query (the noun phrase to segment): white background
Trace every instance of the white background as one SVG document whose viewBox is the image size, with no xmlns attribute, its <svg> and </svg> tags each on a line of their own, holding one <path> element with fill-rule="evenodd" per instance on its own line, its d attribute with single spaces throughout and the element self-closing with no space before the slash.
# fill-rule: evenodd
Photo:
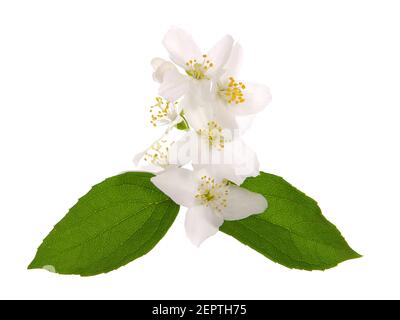
<svg viewBox="0 0 400 320">
<path fill-rule="evenodd" d="M 265 1 L 204 0 L 200 1 L 16 1 L 0 2 L 0 254 L 0 298 L 78 298 L 251 299 L 400 298 L 399 253 L 400 236 L 399 171 L 400 103 L 400 6 L 398 1 Z M 132 157 L 161 133 L 148 125 L 148 107 L 156 96 L 157 85 L 152 82 L 149 60 L 155 56 L 167 57 L 160 40 L 172 24 L 191 31 L 205 51 L 222 35 L 228 32 L 241 42 L 245 50 L 245 61 L 241 78 L 269 84 L 274 100 L 256 120 L 246 140 L 259 154 L 262 170 L 280 175 L 318 201 L 326 217 L 336 224 L 354 249 L 365 256 L 361 259 L 346 262 L 327 272 L 309 272 L 290 270 L 274 263 L 222 233 L 210 239 L 198 250 L 186 239 L 183 226 L 183 211 L 166 236 L 148 255 L 111 274 L 88 278 L 55 275 L 41 270 L 31 271 L 25 270 L 42 240 L 73 204 L 95 184 L 108 177 L 133 168 Z"/>
</svg>

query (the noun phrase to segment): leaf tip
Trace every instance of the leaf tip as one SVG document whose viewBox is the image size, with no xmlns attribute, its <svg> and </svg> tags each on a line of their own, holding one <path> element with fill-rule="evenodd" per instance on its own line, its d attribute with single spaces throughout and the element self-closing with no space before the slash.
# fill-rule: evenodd
<svg viewBox="0 0 400 320">
<path fill-rule="evenodd" d="M 28 266 L 27 269 L 30 270 L 37 269 L 38 267 L 36 263 L 36 256 Z"/>
<path fill-rule="evenodd" d="M 363 258 L 363 255 L 360 254 L 353 250 L 353 257 L 350 259 L 356 259 Z"/>
</svg>

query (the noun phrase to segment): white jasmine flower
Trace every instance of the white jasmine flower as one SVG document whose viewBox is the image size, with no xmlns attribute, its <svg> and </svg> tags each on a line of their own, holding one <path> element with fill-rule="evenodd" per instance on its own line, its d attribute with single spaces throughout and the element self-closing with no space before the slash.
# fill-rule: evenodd
<svg viewBox="0 0 400 320">
<path fill-rule="evenodd" d="M 210 121 L 204 129 L 200 129 L 196 133 L 191 135 L 192 142 L 198 147 L 198 152 L 193 154 L 191 158 L 192 165 L 196 169 L 207 169 L 215 178 L 225 178 L 239 185 L 241 185 L 247 177 L 259 176 L 259 162 L 256 153 L 250 148 L 247 145 L 242 138 L 229 130 L 222 130 L 215 121 Z"/>
<path fill-rule="evenodd" d="M 213 113 L 213 117 L 225 128 L 238 129 L 240 123 L 249 126 L 251 116 L 263 110 L 270 101 L 271 97 L 269 90 L 266 86 L 237 80 L 237 76 L 242 62 L 243 50 L 239 43 L 234 44 L 232 37 L 227 35 L 220 40 L 206 55 L 202 53 L 190 35 L 178 28 L 171 28 L 166 35 L 163 42 L 170 55 L 171 60 L 183 70 L 186 74 L 181 74 L 176 66 L 172 63 L 159 58 L 154 59 L 152 63 L 154 70 L 153 78 L 160 83 L 159 94 L 165 98 L 175 100 L 183 96 L 182 107 L 188 118 L 189 124 L 199 117 L 198 113 L 204 112 L 203 107 Z"/>
<path fill-rule="evenodd" d="M 169 148 L 174 144 L 166 139 L 162 138 L 153 143 L 150 147 L 143 151 L 139 153 L 134 157 L 133 161 L 136 166 L 146 171 L 157 173 L 161 172 L 168 168 L 172 166 L 169 160 Z"/>
<path fill-rule="evenodd" d="M 169 127 L 164 133 L 161 137 L 154 142 L 147 148 L 143 151 L 135 155 L 133 159 L 135 166 L 142 170 L 148 171 L 156 174 L 161 172 L 172 167 L 176 167 L 184 165 L 189 161 L 182 163 L 175 157 L 171 157 L 171 152 L 175 152 L 176 148 L 176 142 L 181 140 L 186 133 L 173 127 Z"/>
<path fill-rule="evenodd" d="M 263 85 L 240 81 L 236 79 L 240 67 L 243 54 L 241 46 L 237 43 L 236 43 L 233 48 L 230 56 L 225 66 L 224 71 L 219 78 L 214 81 L 213 88 L 214 96 L 218 105 L 217 107 L 222 109 L 225 112 L 238 116 L 248 116 L 262 111 L 271 100 L 269 88 Z"/>
<path fill-rule="evenodd" d="M 213 109 L 202 105 L 200 101 L 195 108 L 189 107 L 185 108 L 185 117 L 190 126 L 191 130 L 176 143 L 172 148 L 174 156 L 181 163 L 186 163 L 191 162 L 195 169 L 199 169 L 203 168 L 209 170 L 216 178 L 225 178 L 239 185 L 248 177 L 259 175 L 259 164 L 257 156 L 247 145 L 242 138 L 242 131 L 236 122 L 234 117 L 231 113 L 218 112 L 218 109 Z"/>
<path fill-rule="evenodd" d="M 145 162 L 147 170 L 158 174 L 151 179 L 155 185 L 177 203 L 189 208 L 186 218 L 185 225 L 188 236 L 194 244 L 199 245 L 207 238 L 216 233 L 225 220 L 239 220 L 265 211 L 267 207 L 267 200 L 261 195 L 239 187 L 247 177 L 259 175 L 259 164 L 256 154 L 242 141 L 243 124 L 248 125 L 247 120 L 266 106 L 270 100 L 270 95 L 267 87 L 237 80 L 237 75 L 242 59 L 242 48 L 228 35 L 222 38 L 212 49 L 205 53 L 196 45 L 191 36 L 181 29 L 173 27 L 167 33 L 163 41 L 172 62 L 159 58 L 153 59 L 151 63 L 154 70 L 153 79 L 160 84 L 158 97 L 155 104 L 150 108 L 152 126 L 167 126 L 164 135 L 147 149 L 135 157 L 135 164 Z M 188 163 L 192 164 L 194 171 L 180 168 Z"/>
<path fill-rule="evenodd" d="M 185 70 L 187 75 L 196 80 L 208 80 L 219 74 L 231 55 L 231 52 L 233 44 L 233 38 L 229 35 L 227 35 L 222 38 L 209 50 L 207 54 L 201 51 L 190 35 L 183 30 L 172 26 L 164 38 L 163 43 L 168 52 L 172 61 Z"/>
<path fill-rule="evenodd" d="M 156 186 L 178 204 L 189 208 L 186 215 L 185 226 L 186 232 L 189 238 L 195 245 L 199 246 L 204 240 L 218 232 L 219 228 L 225 220 L 238 220 L 243 219 L 251 215 L 263 213 L 267 207 L 267 201 L 263 196 L 232 184 L 223 179 L 217 179 L 211 175 L 207 170 L 198 170 L 192 171 L 181 168 L 171 168 L 151 179 Z"/>
<path fill-rule="evenodd" d="M 170 101 L 175 101 L 182 97 L 189 89 L 190 85 L 187 76 L 181 74 L 174 64 L 170 62 L 164 60 L 160 58 L 156 58 L 151 61 L 154 71 L 153 75 L 153 79 L 159 83 L 160 83 L 159 91 L 159 95 Z"/>
<path fill-rule="evenodd" d="M 160 83 L 159 94 L 169 100 L 176 100 L 188 93 L 197 90 L 199 86 L 207 86 L 209 91 L 211 84 L 210 80 L 220 76 L 224 72 L 222 67 L 227 63 L 232 51 L 233 41 L 232 37 L 228 35 L 225 36 L 206 54 L 202 52 L 193 40 L 191 36 L 181 29 L 172 26 L 164 38 L 163 43 L 168 52 L 172 61 L 184 71 L 182 75 L 176 66 L 172 63 L 159 58 L 153 59 L 152 64 L 154 70 L 153 79 Z"/>
<path fill-rule="evenodd" d="M 218 178 L 223 177 L 240 185 L 248 176 L 257 176 L 259 172 L 259 164 L 256 154 L 241 140 L 241 134 L 245 131 L 241 124 L 249 125 L 249 121 L 243 121 L 248 116 L 262 110 L 269 101 L 270 97 L 268 89 L 263 86 L 243 83 L 234 79 L 240 68 L 242 57 L 242 48 L 238 43 L 234 45 L 232 37 L 228 36 L 223 37 L 207 54 L 203 54 L 189 34 L 179 28 L 171 28 L 165 37 L 163 42 L 170 55 L 172 63 L 159 58 L 153 59 L 152 64 L 154 69 L 153 78 L 160 83 L 159 94 L 171 102 L 183 96 L 179 103 L 180 113 L 174 112 L 162 111 L 153 117 L 154 122 L 170 123 L 175 116 L 184 113 L 186 122 L 192 130 L 182 139 L 172 146 L 174 163 L 184 164 L 191 162 L 196 169 L 205 168 Z M 184 70 L 185 74 L 180 73 L 176 65 Z M 190 152 L 181 152 L 182 149 Z"/>
<path fill-rule="evenodd" d="M 178 101 L 172 102 L 166 100 L 161 97 L 156 97 L 156 103 L 150 107 L 151 118 L 150 122 L 154 127 L 167 125 L 171 128 L 183 120 L 181 116 L 182 109 Z"/>
</svg>

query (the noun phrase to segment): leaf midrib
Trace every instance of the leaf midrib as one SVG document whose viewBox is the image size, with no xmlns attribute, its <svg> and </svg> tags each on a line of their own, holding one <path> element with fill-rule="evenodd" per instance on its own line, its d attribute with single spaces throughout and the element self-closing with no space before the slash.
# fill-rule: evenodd
<svg viewBox="0 0 400 320">
<path fill-rule="evenodd" d="M 98 233 L 89 239 L 79 243 L 71 247 L 69 247 L 61 251 L 60 251 L 53 255 L 51 255 L 51 257 L 55 257 L 60 255 L 68 251 L 70 251 L 78 247 L 83 246 L 92 241 L 98 238 L 105 233 L 111 231 L 122 223 L 125 222 L 140 213 L 152 206 L 155 206 L 162 203 L 170 201 L 169 199 L 167 199 L 157 202 L 149 203 L 147 207 L 142 208 L 138 211 L 136 211 L 132 214 L 119 221 L 115 224 L 110 227 L 103 230 L 102 232 Z M 146 222 L 149 218 L 144 221 Z"/>
<path fill-rule="evenodd" d="M 240 221 L 237 221 L 243 228 L 248 230 L 253 233 L 258 237 L 269 243 L 275 250 L 284 256 L 285 256 L 290 260 L 294 262 L 297 266 L 292 265 L 288 264 L 284 264 L 286 267 L 291 268 L 299 268 L 300 265 L 302 265 L 302 268 L 306 270 L 319 269 L 328 268 L 329 266 L 325 264 L 324 263 L 319 266 L 314 264 L 293 258 L 292 256 L 284 252 L 271 242 L 271 240 L 256 232 L 252 229 L 247 226 Z M 271 255 L 263 251 L 262 254 L 266 256 L 276 263 L 278 263 L 282 264 L 282 262 L 277 262 L 275 258 Z M 305 265 L 310 266 L 310 268 L 305 268 Z M 297 250 L 298 250 L 297 246 L 295 246 Z"/>
</svg>

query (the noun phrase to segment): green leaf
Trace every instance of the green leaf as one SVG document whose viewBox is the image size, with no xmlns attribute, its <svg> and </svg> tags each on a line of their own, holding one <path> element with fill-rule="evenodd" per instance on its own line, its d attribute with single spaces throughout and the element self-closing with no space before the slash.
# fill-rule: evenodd
<svg viewBox="0 0 400 320">
<path fill-rule="evenodd" d="M 93 187 L 91 191 L 82 198 L 54 228 L 39 248 L 36 256 L 28 268 L 33 269 L 42 268 L 62 274 L 76 274 L 84 276 L 90 276 L 111 271 L 120 267 L 146 254 L 161 240 L 176 218 L 179 207 L 153 185 L 150 180 L 152 174 L 140 172 L 129 172 L 110 178 Z"/>
<path fill-rule="evenodd" d="M 280 177 L 262 172 L 259 176 L 247 179 L 242 186 L 247 189 L 264 195 L 268 202 L 269 206 L 265 212 L 239 221 L 226 221 L 220 229 L 225 233 L 232 236 L 270 259 L 287 267 L 306 270 L 323 270 L 334 267 L 343 261 L 360 257 L 360 255 L 351 249 L 335 226 L 328 221 L 322 214 L 316 202 L 292 186 Z"/>
</svg>

